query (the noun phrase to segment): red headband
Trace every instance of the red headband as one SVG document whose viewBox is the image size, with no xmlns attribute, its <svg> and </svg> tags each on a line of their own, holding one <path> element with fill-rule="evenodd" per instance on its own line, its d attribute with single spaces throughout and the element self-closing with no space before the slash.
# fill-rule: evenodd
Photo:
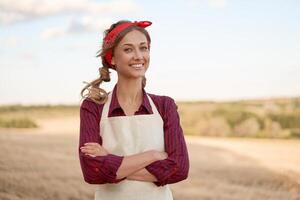
<svg viewBox="0 0 300 200">
<path fill-rule="evenodd" d="M 136 22 L 126 22 L 118 25 L 112 30 L 108 33 L 104 39 L 104 47 L 106 47 L 112 44 L 115 40 L 119 34 L 121 32 L 127 28 L 132 26 L 136 26 L 144 28 L 151 25 L 153 23 L 149 21 L 138 21 L 140 22 L 134 21 Z M 110 67 L 114 69 L 115 67 L 111 64 L 112 56 L 112 50 L 110 50 L 106 53 L 105 58 L 105 59 L 110 66 Z"/>
</svg>

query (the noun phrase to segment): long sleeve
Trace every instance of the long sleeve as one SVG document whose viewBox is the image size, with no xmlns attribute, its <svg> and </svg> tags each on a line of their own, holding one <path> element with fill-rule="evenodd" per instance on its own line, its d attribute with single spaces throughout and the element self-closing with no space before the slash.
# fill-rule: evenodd
<svg viewBox="0 0 300 200">
<path fill-rule="evenodd" d="M 179 115 L 177 111 L 177 106 L 172 98 L 166 97 L 164 105 L 164 114 L 163 118 L 164 122 L 165 150 L 168 154 L 168 158 L 164 160 L 154 162 L 146 167 L 147 170 L 156 177 L 158 181 L 154 183 L 158 186 L 162 186 L 168 184 L 175 183 L 183 180 L 187 178 L 189 169 L 189 164 L 188 153 L 185 140 L 183 134 L 182 128 L 181 128 Z"/>
<path fill-rule="evenodd" d="M 86 99 L 82 103 L 80 109 L 80 126 L 79 149 L 78 147 L 80 163 L 84 179 L 87 183 L 94 184 L 117 183 L 124 179 L 116 180 L 116 173 L 122 162 L 124 156 L 119 156 L 111 154 L 104 156 L 90 157 L 92 156 L 85 155 L 80 151 L 80 147 L 84 145 L 84 143 L 91 142 L 96 142 L 102 145 L 102 139 L 100 135 L 99 124 L 101 116 L 103 105 L 98 105 L 90 100 Z"/>
</svg>

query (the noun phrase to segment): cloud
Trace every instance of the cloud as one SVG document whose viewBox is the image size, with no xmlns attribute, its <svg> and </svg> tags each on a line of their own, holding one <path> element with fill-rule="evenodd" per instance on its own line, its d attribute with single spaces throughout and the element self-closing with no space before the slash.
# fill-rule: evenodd
<svg viewBox="0 0 300 200">
<path fill-rule="evenodd" d="M 112 20 L 108 19 L 101 18 L 96 16 L 85 16 L 80 19 L 81 20 L 73 19 L 71 22 L 68 29 L 68 32 L 70 32 L 95 31 L 103 30 L 109 26 L 112 22 Z"/>
<path fill-rule="evenodd" d="M 187 0 L 189 1 L 185 1 L 191 6 L 201 6 L 207 3 L 211 7 L 217 8 L 221 8 L 226 7 L 227 3 L 227 0 L 205 0 L 207 1 L 203 0 Z"/>
<path fill-rule="evenodd" d="M 133 1 L 129 0 L 119 0 L 104 2 L 99 2 L 91 0 L 24 0 L 20 1 L 4 0 L 0 0 L 0 24 L 7 25 L 13 24 L 18 22 L 27 21 L 38 19 L 45 17 L 66 14 L 84 14 L 91 15 L 99 14 L 126 13 L 135 11 L 139 8 Z"/>
<path fill-rule="evenodd" d="M 10 36 L 5 38 L 3 37 L 0 41 L 0 42 L 2 46 L 3 47 L 7 47 L 12 48 L 16 47 L 21 44 L 23 43 L 23 39 L 22 41 L 21 38 L 14 36 Z"/>
<path fill-rule="evenodd" d="M 21 53 L 20 58 L 23 59 L 24 61 L 28 61 L 31 62 L 35 60 L 36 58 L 34 54 L 32 53 L 27 52 L 22 54 Z"/>
<path fill-rule="evenodd" d="M 113 21 L 109 19 L 105 19 L 95 16 L 85 16 L 80 19 L 76 18 L 72 18 L 67 26 L 63 27 L 52 27 L 45 30 L 41 33 L 41 38 L 44 39 L 49 39 L 57 37 L 60 37 L 69 34 L 87 32 L 91 32 L 96 31 L 98 32 L 107 28 L 112 22 Z"/>
<path fill-rule="evenodd" d="M 227 4 L 227 0 L 209 0 L 208 2 L 210 6 L 214 7 L 221 8 L 225 7 Z"/>
<path fill-rule="evenodd" d="M 51 28 L 49 28 L 45 30 L 41 33 L 41 38 L 44 39 L 48 39 L 61 36 L 65 35 L 67 31 L 65 28 L 55 27 Z"/>
</svg>

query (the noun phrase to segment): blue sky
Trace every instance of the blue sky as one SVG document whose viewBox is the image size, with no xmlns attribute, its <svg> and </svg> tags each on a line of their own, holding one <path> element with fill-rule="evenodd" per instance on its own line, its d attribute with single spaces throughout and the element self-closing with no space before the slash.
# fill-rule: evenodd
<svg viewBox="0 0 300 200">
<path fill-rule="evenodd" d="M 121 19 L 138 20 L 151 20 L 154 24 L 148 28 L 152 38 L 150 67 L 147 73 L 147 92 L 157 94 L 170 96 L 177 100 L 227 100 L 280 97 L 300 96 L 300 2 L 296 0 L 276 1 L 263 0 L 259 1 L 221 0 L 188 0 L 144 1 L 123 0 L 113 1 L 79 0 L 26 0 L 20 1 L 0 0 L 0 104 L 55 104 L 59 103 L 68 104 L 78 104 L 80 100 L 80 90 L 84 86 L 83 81 L 89 81 L 98 77 L 98 69 L 101 63 L 95 56 L 101 44 L 103 30 L 112 23 Z M 116 73 L 112 71 L 112 82 L 102 85 L 107 91 L 111 90 L 116 82 Z"/>
</svg>

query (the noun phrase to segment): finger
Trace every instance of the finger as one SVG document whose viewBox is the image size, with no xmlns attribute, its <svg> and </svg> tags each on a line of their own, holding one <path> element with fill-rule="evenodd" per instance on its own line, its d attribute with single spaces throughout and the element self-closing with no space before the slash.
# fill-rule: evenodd
<svg viewBox="0 0 300 200">
<path fill-rule="evenodd" d="M 97 151 L 94 149 L 81 149 L 81 152 L 86 153 L 95 153 Z"/>
<path fill-rule="evenodd" d="M 97 147 L 101 147 L 102 146 L 97 143 L 87 143 L 83 146 L 81 147 L 95 147 L 93 148 Z"/>
<path fill-rule="evenodd" d="M 88 143 L 83 144 L 86 146 L 90 146 L 88 145 L 93 146 L 99 146 L 97 145 L 101 146 L 100 145 L 99 143 L 90 142 Z"/>
<path fill-rule="evenodd" d="M 87 156 L 95 157 L 97 156 L 89 153 L 84 154 Z"/>
<path fill-rule="evenodd" d="M 87 152 L 92 152 L 96 151 L 96 148 L 92 147 L 88 147 L 84 148 L 81 148 L 79 149 L 83 152 L 89 151 Z"/>
<path fill-rule="evenodd" d="M 79 149 L 92 150 L 97 149 L 95 147 L 91 146 L 85 146 L 87 147 L 82 147 Z"/>
<path fill-rule="evenodd" d="M 87 149 L 82 149 L 81 152 L 84 153 L 91 153 L 91 151 Z"/>
<path fill-rule="evenodd" d="M 88 144 L 83 147 L 85 147 L 99 149 L 103 149 L 103 147 L 97 143 L 93 144 Z"/>
</svg>

